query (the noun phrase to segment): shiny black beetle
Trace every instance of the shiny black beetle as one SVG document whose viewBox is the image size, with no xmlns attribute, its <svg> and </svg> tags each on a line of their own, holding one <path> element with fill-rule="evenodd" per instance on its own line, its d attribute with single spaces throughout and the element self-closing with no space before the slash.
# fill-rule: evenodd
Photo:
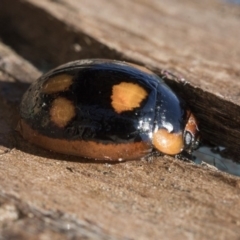
<svg viewBox="0 0 240 240">
<path fill-rule="evenodd" d="M 21 119 L 18 128 L 24 138 L 37 145 L 57 152 L 101 160 L 124 160 L 140 158 L 146 156 L 155 149 L 165 154 L 176 155 L 184 150 L 191 151 L 198 143 L 198 129 L 197 122 L 194 116 L 186 106 L 185 102 L 178 97 L 158 76 L 145 68 L 137 65 L 118 61 L 98 59 L 88 59 L 67 63 L 45 74 L 31 85 L 23 97 L 20 108 Z"/>
</svg>

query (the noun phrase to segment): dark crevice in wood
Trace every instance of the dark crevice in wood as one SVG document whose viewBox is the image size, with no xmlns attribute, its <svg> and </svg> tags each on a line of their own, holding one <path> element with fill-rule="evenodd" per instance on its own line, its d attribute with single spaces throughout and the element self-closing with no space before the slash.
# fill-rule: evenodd
<svg viewBox="0 0 240 240">
<path fill-rule="evenodd" d="M 10 46 L 23 57 L 27 59 L 40 69 L 44 71 L 48 70 L 53 67 L 69 61 L 86 58 L 96 58 L 105 57 L 111 59 L 121 58 L 121 54 L 109 48 L 90 36 L 89 36 L 82 32 L 78 32 L 48 14 L 48 13 L 41 9 L 33 6 L 29 3 L 24 1 L 2 0 L 0 3 L 0 37 L 3 41 L 5 43 Z"/>
</svg>

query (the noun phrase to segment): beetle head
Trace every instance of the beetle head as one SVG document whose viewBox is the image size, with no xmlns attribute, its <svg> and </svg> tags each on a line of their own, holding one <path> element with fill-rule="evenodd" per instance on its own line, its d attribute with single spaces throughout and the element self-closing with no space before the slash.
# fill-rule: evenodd
<svg viewBox="0 0 240 240">
<path fill-rule="evenodd" d="M 198 148 L 200 140 L 199 130 L 198 127 L 198 123 L 194 115 L 189 111 L 187 111 L 187 122 L 185 127 L 183 136 L 184 142 L 184 150 L 188 152 L 192 152 L 194 150 Z"/>
</svg>

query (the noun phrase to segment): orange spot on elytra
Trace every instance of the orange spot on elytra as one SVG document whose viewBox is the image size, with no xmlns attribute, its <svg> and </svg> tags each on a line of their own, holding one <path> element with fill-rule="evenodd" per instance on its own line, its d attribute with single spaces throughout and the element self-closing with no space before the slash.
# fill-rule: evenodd
<svg viewBox="0 0 240 240">
<path fill-rule="evenodd" d="M 179 153 L 183 150 L 184 146 L 183 137 L 182 138 L 182 133 L 169 133 L 168 130 L 164 129 L 159 129 L 158 131 L 153 134 L 153 144 L 157 150 L 158 150 L 163 153 L 171 155 L 174 155 Z"/>
<path fill-rule="evenodd" d="M 51 121 L 54 123 L 59 127 L 65 127 L 68 123 L 75 115 L 75 108 L 72 102 L 66 98 L 60 97 L 53 101 L 52 106 L 50 110 L 50 113 Z"/>
<path fill-rule="evenodd" d="M 72 76 L 66 74 L 62 74 L 50 78 L 49 80 L 44 83 L 42 91 L 45 93 L 50 94 L 64 91 L 68 90 L 72 83 Z"/>
<path fill-rule="evenodd" d="M 116 85 L 113 86 L 112 91 L 112 97 L 111 95 L 112 103 L 111 101 L 112 106 L 117 113 L 122 113 L 120 112 L 132 110 L 137 107 L 140 107 L 141 102 L 147 97 L 147 91 L 142 87 L 137 84 L 133 83 L 121 82 L 120 84 Z"/>
</svg>

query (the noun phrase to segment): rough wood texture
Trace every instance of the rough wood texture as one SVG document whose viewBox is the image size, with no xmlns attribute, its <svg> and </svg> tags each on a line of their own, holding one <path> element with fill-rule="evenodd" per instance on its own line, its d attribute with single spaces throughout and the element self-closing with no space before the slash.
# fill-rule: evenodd
<svg viewBox="0 0 240 240">
<path fill-rule="evenodd" d="M 141 160 L 117 164 L 98 164 L 73 157 L 64 156 L 42 150 L 27 143 L 14 131 L 18 118 L 18 106 L 22 94 L 28 86 L 40 73 L 28 63 L 4 45 L 0 43 L 0 209 L 0 239 L 143 239 L 239 239 L 240 179 L 213 169 L 179 161 L 167 156 L 155 159 L 151 164 Z M 211 0 L 196 2 L 185 0 L 180 2 L 173 0 L 162 3 L 156 0 L 120 1 L 84 1 L 80 0 L 44 1 L 31 0 L 27 1 L 0 0 L 0 37 L 23 57 L 30 60 L 42 70 L 70 60 L 89 57 L 100 57 L 132 60 L 149 66 L 162 76 L 162 68 L 173 70 L 187 79 L 189 83 L 169 75 L 166 80 L 188 100 L 190 105 L 200 119 L 204 139 L 220 144 L 232 147 L 234 151 L 239 152 L 239 110 L 240 90 L 239 73 L 240 48 L 239 7 L 233 7 Z"/>
</svg>

